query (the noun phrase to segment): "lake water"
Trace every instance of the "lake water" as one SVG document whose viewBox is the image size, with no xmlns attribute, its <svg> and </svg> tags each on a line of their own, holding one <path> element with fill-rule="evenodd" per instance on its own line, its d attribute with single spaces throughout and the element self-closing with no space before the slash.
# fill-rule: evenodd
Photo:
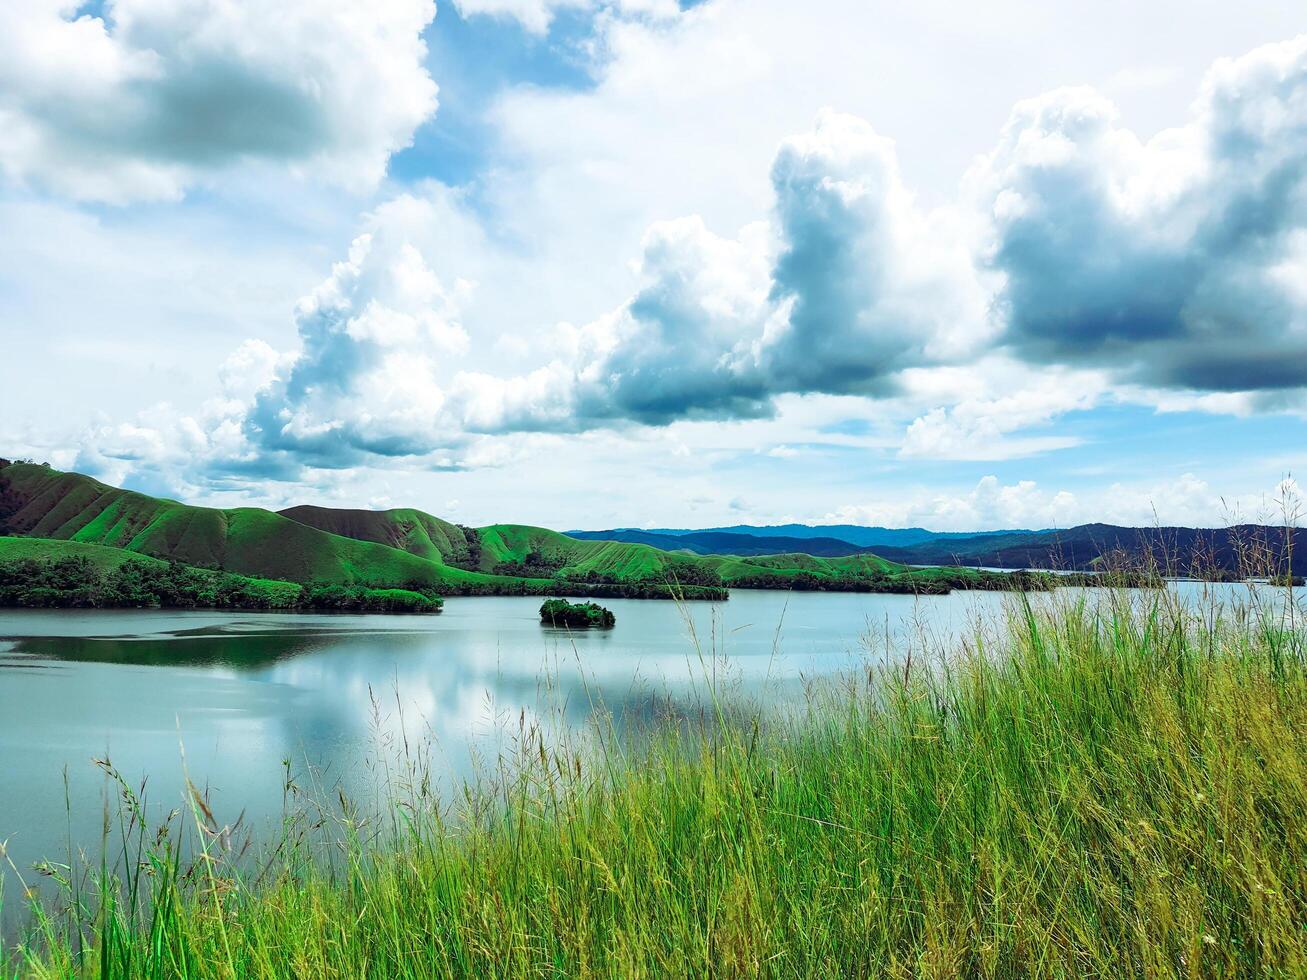
<svg viewBox="0 0 1307 980">
<path fill-rule="evenodd" d="M 652 698 L 669 699 L 695 711 L 710 679 L 761 702 L 795 696 L 804 681 L 867 662 L 898 661 L 926 630 L 941 649 L 976 620 L 1001 619 L 1003 594 L 959 592 L 940 597 L 738 591 L 724 604 L 605 600 L 618 622 L 610 631 L 571 634 L 541 627 L 536 597 L 452 598 L 439 616 L 320 615 L 144 611 L 0 611 L 0 837 L 20 870 L 43 858 L 66 861 L 70 839 L 97 859 L 108 783 L 92 759 L 108 758 L 133 785 L 148 776 L 148 796 L 161 812 L 181 804 L 185 775 L 207 791 L 219 822 L 234 821 L 243 810 L 249 827 L 271 826 L 283 812 L 284 766 L 332 795 L 336 787 L 358 800 L 377 785 L 373 761 L 404 737 L 435 747 L 434 769 L 451 785 L 475 772 L 476 759 L 490 763 L 523 717 L 566 728 L 584 726 L 598 704 L 619 720 L 646 713 Z M 6 919 L 15 907 L 12 879 L 7 886 Z"/>
</svg>

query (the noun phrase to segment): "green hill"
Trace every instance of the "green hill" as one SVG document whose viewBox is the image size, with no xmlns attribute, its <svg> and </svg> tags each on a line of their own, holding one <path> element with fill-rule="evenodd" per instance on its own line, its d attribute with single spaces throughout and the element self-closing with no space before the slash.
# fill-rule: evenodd
<svg viewBox="0 0 1307 980">
<path fill-rule="evenodd" d="M 387 587 L 409 584 L 437 587 L 476 576 L 387 546 L 324 532 L 269 511 L 256 508 L 217 509 L 191 506 L 109 486 L 84 475 L 62 472 L 42 466 L 16 463 L 0 469 L 0 530 L 9 534 L 107 546 L 199 567 L 279 580 Z"/>
<path fill-rule="evenodd" d="M 433 562 L 458 564 L 461 556 L 467 555 L 469 545 L 466 529 L 416 509 L 394 509 L 382 511 L 355 509 L 339 509 L 303 505 L 281 510 L 279 514 L 299 523 L 343 537 L 385 545 Z"/>
<path fill-rule="evenodd" d="M 699 555 L 684 551 L 666 551 L 641 543 L 579 539 L 542 527 L 501 523 L 474 529 L 455 525 L 418 510 L 406 509 L 377 512 L 302 506 L 280 512 L 315 528 L 367 541 L 387 543 L 418 555 L 439 555 L 439 559 L 492 575 L 533 578 L 563 577 L 574 580 L 628 583 L 673 581 L 683 585 L 794 588 L 851 588 L 856 583 L 892 591 L 902 587 L 934 588 L 938 586 L 967 587 L 979 584 L 984 576 L 967 570 L 914 569 L 867 553 L 826 559 L 805 554 L 747 556 Z"/>
<path fill-rule="evenodd" d="M 838 557 L 816 557 L 805 554 L 738 556 L 665 551 L 643 543 L 582 540 L 540 527 L 499 523 L 473 530 L 411 508 L 376 511 L 299 506 L 278 513 L 253 507 L 222 509 L 193 506 L 109 486 L 89 477 L 30 463 L 0 463 L 0 533 L 109 548 L 197 567 L 280 581 L 383 588 L 408 587 L 451 594 L 507 593 L 667 597 L 672 584 L 696 599 L 719 596 L 725 587 L 858 591 L 946 591 L 950 588 L 1002 588 L 1007 581 L 990 573 L 955 569 L 914 569 L 867 553 Z"/>
<path fill-rule="evenodd" d="M 480 534 L 412 509 L 375 512 L 297 506 L 281 514 L 257 508 L 218 509 L 194 506 L 109 486 L 87 476 L 28 463 L 0 465 L 0 533 L 115 549 L 192 566 L 269 579 L 354 586 L 434 588 L 446 594 L 487 593 L 548 593 L 603 594 L 602 586 L 625 586 L 641 579 L 658 594 L 666 594 L 656 560 L 643 562 L 648 575 L 604 573 L 570 585 L 554 580 L 555 568 L 515 566 L 513 561 L 531 557 L 539 539 L 568 543 L 566 536 L 542 529 L 513 528 L 506 537 L 490 534 L 483 554 Z M 606 546 L 589 543 L 586 551 L 601 553 Z"/>
<path fill-rule="evenodd" d="M 366 541 L 383 543 L 435 560 L 456 563 L 485 573 L 525 577 L 592 577 L 619 582 L 664 581 L 669 579 L 685 584 L 732 584 L 774 575 L 782 580 L 805 574 L 827 580 L 843 577 L 895 576 L 909 573 L 907 567 L 866 554 L 829 559 L 800 554 L 741 557 L 669 552 L 645 544 L 577 539 L 545 528 L 526 525 L 497 524 L 475 529 L 457 526 L 418 510 L 404 509 L 375 512 L 302 506 L 283 510 L 281 514 L 321 530 Z"/>
</svg>

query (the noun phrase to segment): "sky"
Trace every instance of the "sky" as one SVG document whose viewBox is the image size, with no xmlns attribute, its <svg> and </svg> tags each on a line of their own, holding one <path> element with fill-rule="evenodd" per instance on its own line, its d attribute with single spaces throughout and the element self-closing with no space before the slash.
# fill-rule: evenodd
<svg viewBox="0 0 1307 980">
<path fill-rule="evenodd" d="M 281 0 L 25 0 L 0 9 L 0 457 L 40 459 L 136 489 L 214 506 L 414 506 L 468 525 L 513 521 L 562 528 L 847 522 L 957 530 L 1111 523 L 1215 525 L 1270 517 L 1307 456 L 1307 33 L 1301 3 L 1125 2 L 868 3 L 863 0 Z"/>
</svg>

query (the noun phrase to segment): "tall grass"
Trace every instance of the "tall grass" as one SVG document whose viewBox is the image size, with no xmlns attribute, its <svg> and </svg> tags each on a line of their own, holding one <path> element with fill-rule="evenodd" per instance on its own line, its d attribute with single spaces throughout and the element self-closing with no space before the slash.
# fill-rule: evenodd
<svg viewBox="0 0 1307 980">
<path fill-rule="evenodd" d="M 790 711 L 750 712 L 713 689 L 704 719 L 671 718 L 629 738 L 603 727 L 585 748 L 524 725 L 520 755 L 496 777 L 465 789 L 454 812 L 437 805 L 422 767 L 395 776 L 384 823 L 367 823 L 351 810 L 288 818 L 286 833 L 253 860 L 236 861 L 233 842 L 195 794 L 190 822 L 197 853 L 183 861 L 176 833 L 146 833 L 127 793 L 132 875 L 105 868 L 93 892 L 45 905 L 28 937 L 3 955 L 8 975 L 132 977 L 977 976 L 1307 976 L 1307 673 L 1303 637 L 1288 626 L 1279 604 L 1186 608 L 1165 590 L 1088 602 L 1067 593 L 1013 604 L 1003 628 L 980 631 L 945 659 L 920 656 L 810 687 L 806 702 Z"/>
</svg>

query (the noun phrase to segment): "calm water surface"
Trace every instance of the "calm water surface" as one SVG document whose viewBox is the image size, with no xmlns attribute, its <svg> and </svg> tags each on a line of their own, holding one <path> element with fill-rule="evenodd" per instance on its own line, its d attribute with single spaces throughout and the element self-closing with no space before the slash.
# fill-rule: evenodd
<svg viewBox="0 0 1307 980">
<path fill-rule="evenodd" d="M 708 676 L 762 702 L 796 696 L 802 682 L 868 661 L 898 660 L 924 628 L 944 647 L 975 620 L 1000 618 L 1004 595 L 961 592 L 942 597 L 736 591 L 727 603 L 678 605 L 656 601 L 605 600 L 618 619 L 614 630 L 573 635 L 541 627 L 537 598 L 453 598 L 439 616 L 320 615 L 137 611 L 0 611 L 0 838 L 21 870 L 41 859 L 66 860 L 69 840 L 98 854 L 107 781 L 91 760 L 108 757 L 131 783 L 148 777 L 149 797 L 161 812 L 181 804 L 185 773 L 207 791 L 220 821 L 234 821 L 243 810 L 250 827 L 268 826 L 282 815 L 284 759 L 301 779 L 360 798 L 375 788 L 378 748 L 402 734 L 436 747 L 435 766 L 449 784 L 474 772 L 476 758 L 493 761 L 505 735 L 523 717 L 582 727 L 599 703 L 619 720 L 646 712 L 652 696 L 696 706 Z M 14 907 L 11 879 L 5 918 Z"/>
</svg>

